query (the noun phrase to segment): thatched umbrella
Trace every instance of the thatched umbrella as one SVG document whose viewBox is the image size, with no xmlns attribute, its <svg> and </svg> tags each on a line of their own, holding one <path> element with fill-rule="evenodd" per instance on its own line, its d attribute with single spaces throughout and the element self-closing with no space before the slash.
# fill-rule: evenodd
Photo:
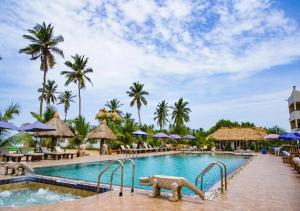
<svg viewBox="0 0 300 211">
<path fill-rule="evenodd" d="M 115 135 L 111 129 L 107 126 L 106 121 L 107 120 L 103 120 L 99 126 L 88 134 L 87 139 L 100 139 L 100 154 L 103 154 L 103 141 L 101 140 L 106 139 L 113 140 L 117 139 Z"/>
<path fill-rule="evenodd" d="M 100 109 L 98 113 L 96 115 L 95 119 L 102 119 L 109 116 L 109 112 L 105 109 L 107 108 L 104 108 Z"/>
<path fill-rule="evenodd" d="M 55 128 L 55 131 L 47 131 L 41 132 L 34 135 L 41 137 L 52 137 L 51 150 L 53 150 L 56 144 L 57 138 L 72 138 L 74 137 L 74 133 L 71 130 L 66 124 L 65 122 L 61 120 L 58 113 L 55 113 L 52 119 L 45 123 L 53 128 Z"/>
</svg>

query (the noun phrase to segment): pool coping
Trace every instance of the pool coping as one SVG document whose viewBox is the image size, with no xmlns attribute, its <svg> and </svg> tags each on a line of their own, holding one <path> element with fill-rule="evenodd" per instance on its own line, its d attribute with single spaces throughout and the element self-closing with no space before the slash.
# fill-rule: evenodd
<svg viewBox="0 0 300 211">
<path fill-rule="evenodd" d="M 159 154 L 147 155 L 139 156 L 138 158 L 144 157 L 165 156 L 165 155 L 184 154 L 228 154 L 238 156 L 246 156 L 250 158 L 243 162 L 241 166 L 232 172 L 227 176 L 227 182 L 230 180 L 250 162 L 256 155 L 252 153 L 246 154 L 231 152 L 214 152 L 210 151 L 204 152 L 194 151 L 184 152 L 180 151 L 177 151 L 164 154 Z M 97 188 L 97 183 L 83 180 L 76 179 L 72 179 L 56 176 L 48 176 L 32 173 L 33 176 L 39 178 L 43 179 L 50 180 L 57 182 L 63 181 L 72 184 L 85 185 L 89 185 L 93 187 L 93 188 Z M 215 184 L 210 187 L 205 193 L 205 200 L 212 200 L 221 194 L 219 186 L 220 186 L 220 179 Z M 33 169 L 52 167 L 71 165 L 84 164 L 89 163 L 113 161 L 113 159 L 108 159 L 106 160 L 97 161 L 81 162 L 77 162 L 68 164 L 64 164 L 48 166 L 34 167 Z M 103 182 L 100 186 L 100 193 L 106 192 L 110 190 L 109 184 Z M 134 189 L 148 192 L 152 191 L 146 189 L 138 188 L 134 187 Z M 183 194 L 184 197 L 189 197 L 194 198 L 198 195 L 189 195 Z M 112 185 L 113 191 L 121 186 L 116 185 Z M 124 189 L 129 189 L 131 186 L 123 186 Z M 167 192 L 163 192 L 167 195 L 170 194 Z M 125 158 L 120 158 L 121 160 Z"/>
</svg>

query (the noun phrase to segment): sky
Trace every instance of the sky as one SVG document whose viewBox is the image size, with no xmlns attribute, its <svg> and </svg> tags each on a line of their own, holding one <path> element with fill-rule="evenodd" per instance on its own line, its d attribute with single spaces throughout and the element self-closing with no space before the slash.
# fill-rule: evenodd
<svg viewBox="0 0 300 211">
<path fill-rule="evenodd" d="M 77 95 L 76 85 L 64 86 L 65 78 L 59 73 L 68 69 L 64 64 L 65 60 L 70 60 L 75 53 L 86 55 L 89 59 L 88 65 L 95 71 L 91 76 L 94 85 L 89 84 L 82 92 L 82 114 L 93 124 L 97 124 L 95 116 L 99 109 L 103 107 L 106 101 L 117 98 L 123 103 L 122 110 L 131 113 L 137 120 L 137 109 L 129 106 L 130 100 L 126 93 L 132 83 L 138 81 L 144 84 L 144 89 L 151 94 L 147 97 L 148 105 L 141 110 L 142 123 L 154 124 L 153 115 L 156 105 L 164 99 L 171 105 L 181 97 L 188 102 L 191 109 L 190 120 L 187 125 L 193 128 L 209 128 L 222 118 L 237 121 L 250 121 L 261 127 L 278 125 L 289 131 L 287 99 L 291 93 L 293 84 L 300 88 L 300 1 L 296 0 L 137 0 L 130 1 L 114 0 L 63 0 L 42 1 L 38 0 L 1 0 L 0 9 L 0 54 L 3 59 L 0 62 L 0 112 L 13 102 L 18 103 L 21 107 L 21 114 L 14 121 L 17 125 L 35 121 L 30 114 L 31 111 L 39 112 L 39 105 L 37 89 L 42 85 L 42 73 L 39 69 L 39 61 L 31 61 L 29 55 L 19 54 L 18 50 L 30 44 L 22 36 L 27 30 L 44 21 L 53 24 L 55 36 L 61 34 L 65 41 L 58 46 L 64 50 L 65 59 L 56 56 L 57 64 L 48 73 L 48 79 L 58 81 L 58 91 L 71 90 Z M 78 112 L 77 100 L 70 108 L 69 117 L 74 118 Z M 58 104 L 57 109 L 63 117 L 63 106 Z"/>
</svg>

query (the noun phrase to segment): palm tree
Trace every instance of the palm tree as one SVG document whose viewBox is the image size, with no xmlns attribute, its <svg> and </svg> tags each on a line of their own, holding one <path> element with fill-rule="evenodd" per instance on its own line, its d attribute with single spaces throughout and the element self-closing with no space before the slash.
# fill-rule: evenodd
<svg viewBox="0 0 300 211">
<path fill-rule="evenodd" d="M 167 117 L 168 115 L 169 108 L 168 103 L 164 100 L 158 104 L 156 108 L 156 110 L 154 114 L 155 116 L 154 115 L 154 120 L 157 120 L 157 124 L 160 128 L 160 130 L 162 130 L 168 121 Z"/>
<path fill-rule="evenodd" d="M 47 104 L 47 106 L 50 106 L 51 102 L 52 103 L 54 104 L 57 100 L 56 96 L 54 95 L 58 93 L 57 90 L 58 85 L 56 83 L 54 80 L 48 80 L 46 85 L 45 86 L 44 95 L 43 93 L 43 88 L 37 89 L 39 90 L 37 91 L 42 93 L 40 97 L 40 99 L 44 96 L 44 98 Z"/>
<path fill-rule="evenodd" d="M 65 84 L 65 86 L 69 85 L 72 82 L 76 83 L 78 88 L 79 108 L 79 116 L 81 116 L 81 92 L 80 94 L 81 89 L 85 88 L 86 80 L 92 84 L 91 80 L 87 75 L 88 73 L 92 73 L 93 71 L 94 70 L 90 68 L 86 68 L 88 62 L 88 58 L 85 58 L 85 56 L 76 54 L 77 55 L 72 56 L 72 58 L 74 61 L 73 63 L 69 61 L 67 61 L 66 60 L 65 65 L 73 70 L 69 71 L 62 71 L 61 74 L 66 76 L 67 80 Z"/>
<path fill-rule="evenodd" d="M 72 121 L 71 127 L 76 135 L 75 136 L 71 141 L 76 145 L 78 150 L 77 154 L 80 156 L 80 145 L 86 140 L 87 136 L 87 135 L 90 131 L 91 128 L 89 123 L 87 122 L 86 121 L 84 117 L 80 116 L 78 117 Z"/>
<path fill-rule="evenodd" d="M 120 115 L 122 114 L 122 111 L 119 109 L 123 104 L 122 105 L 118 99 L 113 99 L 111 100 L 106 102 L 105 106 L 109 108 L 111 112 L 115 111 L 116 112 Z"/>
<path fill-rule="evenodd" d="M 277 126 L 274 126 L 270 128 L 266 128 L 266 129 L 269 135 L 270 134 L 280 134 L 286 132 L 285 129 L 281 128 L 280 127 L 276 125 Z"/>
<path fill-rule="evenodd" d="M 53 118 L 54 115 L 57 111 L 55 107 L 51 106 L 47 106 L 45 111 L 44 111 L 41 116 L 40 114 L 33 112 L 31 112 L 31 114 L 36 120 L 41 122 L 44 123 L 48 122 L 49 120 Z"/>
<path fill-rule="evenodd" d="M 64 108 L 65 118 L 64 118 L 66 121 L 67 113 L 70 107 L 70 103 L 75 101 L 72 99 L 76 97 L 76 96 L 72 94 L 72 91 L 70 91 L 66 90 L 66 91 L 60 93 L 59 98 L 58 96 L 59 102 L 58 104 L 64 104 Z"/>
<path fill-rule="evenodd" d="M 11 104 L 4 112 L 3 114 L 0 110 L 0 120 L 4 121 L 8 121 L 12 119 L 16 116 L 20 114 L 20 106 L 18 104 L 12 103 Z"/>
<path fill-rule="evenodd" d="M 59 48 L 57 46 L 59 43 L 64 41 L 63 35 L 54 36 L 53 28 L 55 27 L 50 24 L 46 25 L 44 21 L 42 24 L 38 24 L 32 29 L 28 29 L 29 35 L 23 35 L 23 38 L 32 42 L 28 46 L 24 48 L 19 50 L 19 53 L 23 53 L 31 55 L 31 60 L 40 59 L 41 63 L 40 66 L 40 70 L 43 71 L 42 95 L 44 96 L 45 90 L 46 81 L 46 77 L 49 67 L 53 68 L 56 63 L 55 58 L 53 54 L 57 54 L 62 57 L 64 57 L 63 51 Z M 43 107 L 43 103 L 44 97 L 40 98 L 40 115 L 42 115 Z"/>
<path fill-rule="evenodd" d="M 140 111 L 142 104 L 147 105 L 147 101 L 145 97 L 144 96 L 149 94 L 148 92 L 143 90 L 144 84 L 140 84 L 139 82 L 134 82 L 132 86 L 130 86 L 129 91 L 126 92 L 129 96 L 133 98 L 130 104 L 131 107 L 135 105 L 135 104 L 137 105 L 139 121 L 140 127 L 142 124 L 141 122 Z"/>
<path fill-rule="evenodd" d="M 189 120 L 189 114 L 191 111 L 191 109 L 186 106 L 190 103 L 184 101 L 183 98 L 180 98 L 177 103 L 176 101 L 173 108 L 173 105 L 171 108 L 173 109 L 172 116 L 172 120 L 174 120 L 175 127 L 178 129 L 180 127 L 184 125 L 184 123 L 188 122 Z"/>
</svg>

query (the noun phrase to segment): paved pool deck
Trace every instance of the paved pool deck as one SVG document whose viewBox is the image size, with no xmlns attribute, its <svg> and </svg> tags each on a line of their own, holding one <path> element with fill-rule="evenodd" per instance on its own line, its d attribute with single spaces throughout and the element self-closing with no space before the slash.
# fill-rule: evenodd
<svg viewBox="0 0 300 211">
<path fill-rule="evenodd" d="M 261 155 L 259 154 L 231 179 L 228 184 L 228 190 L 211 201 L 204 201 L 197 197 L 184 197 L 182 201 L 176 202 L 170 202 L 166 196 L 154 199 L 146 197 L 149 192 L 137 190 L 133 194 L 125 188 L 123 197 L 118 197 L 118 189 L 108 192 L 69 202 L 65 202 L 49 205 L 43 205 L 26 207 L 6 208 L 1 210 L 29 210 L 33 211 L 38 210 L 71 210 L 125 210 L 129 211 L 136 210 L 225 210 L 300 210 L 300 174 L 288 165 L 283 163 L 281 158 L 273 155 Z M 84 162 L 98 160 L 112 159 L 112 156 L 95 156 L 97 155 L 83 158 L 76 158 L 72 160 L 46 161 L 30 163 L 31 167 L 39 166 L 58 165 L 76 162 Z M 114 155 L 113 158 L 117 158 L 123 155 Z"/>
</svg>

